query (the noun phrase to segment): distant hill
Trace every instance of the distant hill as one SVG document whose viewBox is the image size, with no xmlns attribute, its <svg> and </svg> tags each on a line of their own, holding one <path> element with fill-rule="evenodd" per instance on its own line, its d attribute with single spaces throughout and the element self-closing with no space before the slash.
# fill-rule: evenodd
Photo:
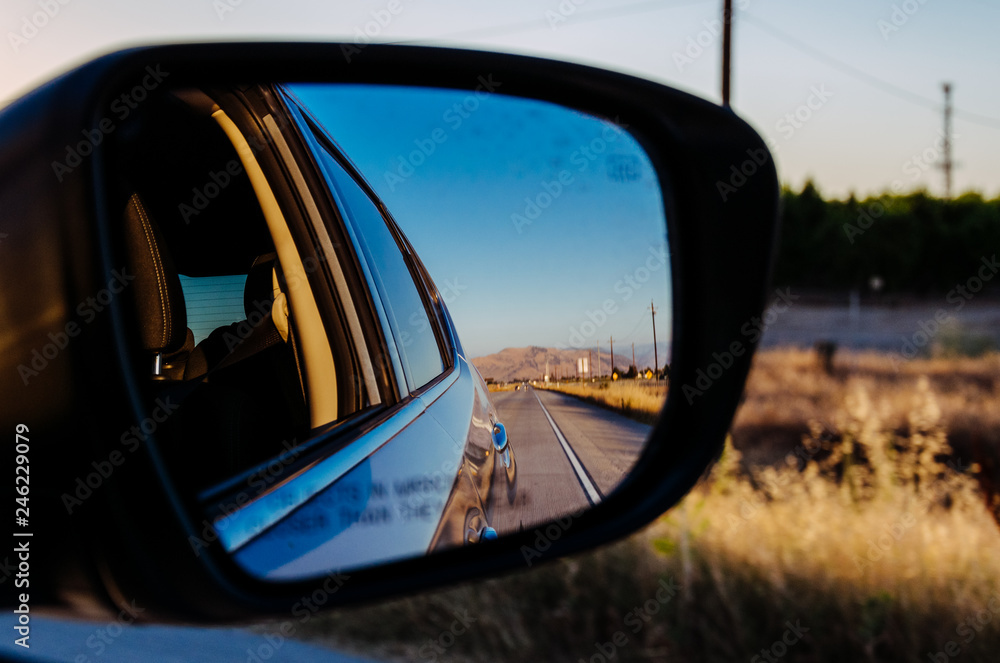
<svg viewBox="0 0 1000 663">
<path fill-rule="evenodd" d="M 597 355 L 595 350 L 579 349 L 563 350 L 534 346 L 519 348 L 507 348 L 491 355 L 473 358 L 471 361 L 485 378 L 491 378 L 498 382 L 507 382 L 520 379 L 541 379 L 545 373 L 547 360 L 551 378 L 577 376 L 577 358 L 588 358 L 593 364 L 593 374 L 597 376 Z M 648 344 L 640 353 L 640 347 L 636 347 L 636 361 L 640 368 L 653 367 L 653 355 L 652 344 Z M 632 363 L 631 346 L 627 355 L 620 352 L 616 343 L 615 366 L 621 370 L 626 370 Z M 609 354 L 605 351 L 601 351 L 601 373 L 610 374 Z M 665 360 L 666 348 L 660 347 L 659 363 L 662 367 Z"/>
</svg>

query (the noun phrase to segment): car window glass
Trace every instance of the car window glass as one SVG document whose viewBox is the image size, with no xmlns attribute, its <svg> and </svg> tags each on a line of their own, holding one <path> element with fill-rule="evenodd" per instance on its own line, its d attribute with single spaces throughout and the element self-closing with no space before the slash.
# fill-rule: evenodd
<svg viewBox="0 0 1000 663">
<path fill-rule="evenodd" d="M 325 150 L 320 153 L 321 163 L 331 179 L 341 203 L 358 236 L 361 250 L 372 271 L 395 338 L 409 389 L 414 391 L 425 385 L 443 372 L 445 367 L 438 341 L 412 274 L 397 242 L 380 211 L 349 174 Z"/>
</svg>

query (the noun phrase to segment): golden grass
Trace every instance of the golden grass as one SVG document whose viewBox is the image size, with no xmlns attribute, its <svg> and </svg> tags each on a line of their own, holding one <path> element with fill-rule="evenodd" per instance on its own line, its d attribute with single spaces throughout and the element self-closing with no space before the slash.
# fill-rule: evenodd
<svg viewBox="0 0 1000 663">
<path fill-rule="evenodd" d="M 904 427 L 910 408 L 913 392 L 920 378 L 925 377 L 929 380 L 942 413 L 942 424 L 949 430 L 974 428 L 997 431 L 1000 427 L 1000 410 L 997 406 L 997 381 L 1000 377 L 1000 353 L 977 358 L 933 359 L 898 361 L 889 356 L 872 353 L 842 353 L 835 358 L 833 375 L 828 375 L 819 369 L 814 353 L 795 349 L 763 351 L 756 356 L 746 389 L 747 398 L 738 413 L 734 426 L 802 424 L 814 420 L 831 427 L 847 394 L 858 384 L 877 394 L 879 406 L 886 410 L 887 424 L 895 428 Z"/>
<path fill-rule="evenodd" d="M 865 380 L 847 380 L 843 402 L 801 444 L 782 466 L 758 466 L 745 473 L 739 452 L 730 445 L 709 478 L 647 532 L 662 551 L 673 552 L 684 540 L 698 562 L 689 574 L 706 574 L 714 582 L 717 601 L 728 596 L 745 605 L 748 590 L 760 599 L 749 602 L 776 621 L 781 614 L 814 624 L 810 660 L 917 660 L 954 642 L 969 660 L 993 660 L 1000 644 L 1000 553 L 1000 532 L 985 506 L 973 473 L 954 457 L 947 441 L 941 397 L 925 376 L 910 387 L 890 392 L 873 391 Z M 749 634 L 746 625 L 758 619 L 744 609 L 728 609 L 736 633 Z M 900 416 L 905 417 L 904 431 L 898 430 Z M 960 627 L 971 617 L 977 624 Z"/>
<path fill-rule="evenodd" d="M 343 647 L 411 660 L 500 661 L 703 661 L 768 660 L 762 648 L 776 661 L 1000 661 L 1000 531 L 983 502 L 984 463 L 995 457 L 1000 403 L 1000 357 L 915 361 L 897 365 L 877 355 L 840 356 L 833 376 L 822 373 L 810 352 L 783 350 L 763 353 L 756 359 L 746 397 L 721 460 L 681 503 L 644 530 L 613 546 L 500 578 L 419 595 L 313 620 L 308 637 Z M 445 638 L 450 644 L 440 652 L 428 643 L 440 642 L 460 610 L 477 620 L 470 635 Z M 662 581 L 677 582 L 676 596 L 636 623 L 636 607 L 650 606 Z M 952 448 L 953 428 L 975 439 L 980 467 Z M 796 644 L 777 646 L 791 623 L 810 629 Z M 739 431 L 765 431 L 769 425 L 782 432 L 776 437 L 746 434 L 744 451 L 737 450 Z M 600 654 L 619 636 L 614 658 Z M 764 454 L 751 445 L 766 443 L 772 447 Z M 788 447 L 788 430 L 801 431 Z"/>
<path fill-rule="evenodd" d="M 489 392 L 501 392 L 514 391 L 519 383 L 487 383 L 487 388 Z"/>
<path fill-rule="evenodd" d="M 668 387 L 662 382 L 658 384 L 643 380 L 619 380 L 617 381 L 540 383 L 536 388 L 544 388 L 569 394 L 588 402 L 620 412 L 629 417 L 648 424 L 654 423 L 665 401 Z"/>
</svg>

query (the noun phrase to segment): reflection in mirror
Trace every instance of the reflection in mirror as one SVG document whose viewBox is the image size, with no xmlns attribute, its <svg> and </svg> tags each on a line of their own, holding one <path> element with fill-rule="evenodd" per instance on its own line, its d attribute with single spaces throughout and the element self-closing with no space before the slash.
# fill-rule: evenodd
<svg viewBox="0 0 1000 663">
<path fill-rule="evenodd" d="M 116 137 L 127 202 L 123 225 L 137 279 L 138 314 L 153 373 L 151 394 L 180 404 L 156 433 L 176 483 L 195 498 L 209 527 L 191 542 L 196 551 L 215 537 L 249 573 L 272 580 L 293 580 L 418 556 L 455 546 L 476 545 L 582 511 L 610 496 L 634 467 L 665 395 L 673 305 L 662 193 L 651 160 L 625 126 L 552 104 L 493 93 L 503 84 L 484 77 L 477 91 L 330 84 L 259 86 L 270 103 L 245 124 L 230 109 L 243 92 L 178 91 L 136 116 L 135 128 Z M 161 257 L 155 276 L 178 282 L 168 308 L 158 278 L 142 279 L 149 254 Z M 159 154 L 154 166 L 142 155 Z"/>
</svg>

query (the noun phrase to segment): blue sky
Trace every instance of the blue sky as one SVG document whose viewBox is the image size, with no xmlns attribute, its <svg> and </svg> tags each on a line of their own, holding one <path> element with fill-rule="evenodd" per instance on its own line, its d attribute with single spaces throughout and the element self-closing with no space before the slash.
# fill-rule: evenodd
<svg viewBox="0 0 1000 663">
<path fill-rule="evenodd" d="M 478 356 L 509 347 L 535 345 L 590 349 L 600 343 L 607 352 L 611 335 L 623 350 L 628 342 L 651 343 L 650 302 L 663 310 L 659 339 L 662 351 L 669 345 L 669 262 L 660 190 L 646 154 L 628 133 L 605 121 L 547 103 L 483 93 L 358 86 L 296 85 L 291 90 L 325 127 L 364 174 L 407 235 L 447 301 L 469 355 Z"/>
</svg>

